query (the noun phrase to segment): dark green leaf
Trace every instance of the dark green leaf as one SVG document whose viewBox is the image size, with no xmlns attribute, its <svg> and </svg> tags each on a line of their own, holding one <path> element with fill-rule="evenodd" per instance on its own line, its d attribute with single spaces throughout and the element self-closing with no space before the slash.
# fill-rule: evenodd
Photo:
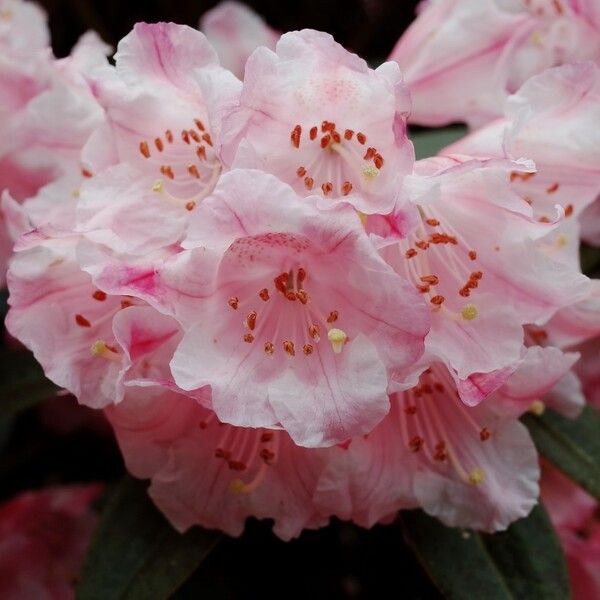
<svg viewBox="0 0 600 600">
<path fill-rule="evenodd" d="M 410 133 L 410 137 L 415 147 L 416 158 L 421 159 L 436 155 L 441 149 L 464 137 L 467 133 L 467 128 L 460 126 L 455 126 L 442 129 L 427 130 Z"/>
<path fill-rule="evenodd" d="M 545 510 L 538 505 L 529 516 L 511 525 L 507 531 L 492 535 L 445 527 L 437 520 L 420 511 L 403 512 L 401 521 L 405 536 L 424 568 L 443 595 L 454 600 L 469 600 L 483 598 L 487 600 L 565 600 L 569 598 L 569 588 L 567 571 L 561 548 Z"/>
<path fill-rule="evenodd" d="M 221 536 L 219 533 L 195 528 L 184 535 L 177 533 L 157 510 L 148 497 L 145 483 L 127 477 L 116 489 L 104 512 L 87 555 L 77 593 L 78 600 L 122 600 L 159 600 L 168 598 L 179 588 L 211 551 Z"/>
<path fill-rule="evenodd" d="M 576 482 L 593 496 L 600 500 L 600 413 L 595 409 L 587 405 L 577 419 L 569 419 L 549 410 L 540 416 L 526 415 L 523 419 L 529 430 L 540 453 L 565 474 Z"/>
<path fill-rule="evenodd" d="M 0 354 L 0 417 L 13 415 L 36 405 L 54 395 L 60 389 L 45 377 L 42 369 L 31 353 L 23 350 L 12 351 L 4 350 Z"/>
</svg>

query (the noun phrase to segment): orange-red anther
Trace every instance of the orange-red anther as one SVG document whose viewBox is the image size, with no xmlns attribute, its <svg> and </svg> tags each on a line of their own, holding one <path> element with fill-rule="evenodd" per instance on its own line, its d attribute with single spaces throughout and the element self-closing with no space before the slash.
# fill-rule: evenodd
<svg viewBox="0 0 600 600">
<path fill-rule="evenodd" d="M 150 156 L 150 152 L 149 147 L 147 142 L 143 141 L 139 143 L 139 148 L 140 152 L 145 158 L 149 158 Z"/>
<path fill-rule="evenodd" d="M 259 293 L 259 297 L 265 302 L 269 300 L 270 298 L 269 292 L 267 288 L 262 288 Z"/>
<path fill-rule="evenodd" d="M 90 321 L 80 314 L 76 314 L 75 317 L 76 324 L 82 327 L 91 327 L 91 325 Z"/>
<path fill-rule="evenodd" d="M 441 306 L 445 300 L 445 297 L 441 295 L 436 295 L 430 299 L 430 303 L 436 306 Z"/>
<path fill-rule="evenodd" d="M 290 136 L 293 146 L 298 149 L 300 145 L 301 136 L 301 132 L 302 130 L 300 125 L 296 125 L 292 131 Z"/>
<path fill-rule="evenodd" d="M 366 143 L 366 137 L 362 132 L 358 132 L 360 133 L 357 133 L 357 139 L 360 144 L 363 145 Z"/>
<path fill-rule="evenodd" d="M 305 176 L 307 171 L 306 171 L 305 167 L 301 166 L 296 171 L 298 177 L 302 177 L 301 178 Z"/>
<path fill-rule="evenodd" d="M 95 300 L 100 301 L 105 301 L 107 297 L 106 293 L 100 290 L 96 290 L 93 294 L 92 296 Z"/>
<path fill-rule="evenodd" d="M 417 255 L 417 251 L 415 249 L 411 248 L 410 248 L 406 251 L 405 256 L 407 258 L 411 258 Z"/>
<path fill-rule="evenodd" d="M 239 303 L 239 298 L 235 296 L 229 297 L 228 304 L 232 309 L 237 310 Z"/>
<path fill-rule="evenodd" d="M 327 318 L 327 322 L 331 324 L 337 321 L 339 317 L 339 314 L 337 310 L 334 310 L 330 312 Z"/>
</svg>

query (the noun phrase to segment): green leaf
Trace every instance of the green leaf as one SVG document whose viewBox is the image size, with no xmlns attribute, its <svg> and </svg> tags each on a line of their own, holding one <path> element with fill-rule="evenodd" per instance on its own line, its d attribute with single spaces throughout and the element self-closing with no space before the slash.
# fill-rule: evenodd
<svg viewBox="0 0 600 600">
<path fill-rule="evenodd" d="M 560 545 L 545 510 L 538 505 L 528 517 L 513 523 L 507 531 L 494 534 L 482 534 L 471 531 L 445 527 L 436 519 L 420 511 L 403 512 L 401 522 L 405 536 L 427 573 L 443 595 L 454 600 L 484 599 L 489 600 L 567 600 L 569 596 L 569 586 L 566 566 Z"/>
<path fill-rule="evenodd" d="M 600 500 L 600 413 L 591 406 L 586 406 L 577 419 L 569 419 L 549 410 L 539 417 L 529 414 L 522 419 L 527 426 L 540 453 L 566 475 L 577 483 L 594 497 Z"/>
<path fill-rule="evenodd" d="M 77 594 L 78 600 L 97 600 L 109 598 L 113 600 L 159 600 L 169 598 L 186 580 L 207 556 L 222 536 L 217 532 L 195 528 L 183 535 L 176 532 L 154 506 L 148 496 L 145 483 L 126 477 L 117 488 L 105 509 L 87 554 Z"/>
<path fill-rule="evenodd" d="M 60 389 L 46 378 L 41 367 L 30 352 L 19 350 L 2 350 L 0 354 L 0 417 L 11 416 L 34 406 L 42 402 L 55 394 Z"/>
<path fill-rule="evenodd" d="M 436 155 L 440 150 L 465 136 L 468 133 L 466 128 L 462 126 L 453 126 L 448 128 L 428 130 L 422 130 L 410 133 L 409 136 L 413 143 L 415 148 L 416 158 L 421 159 Z"/>
</svg>

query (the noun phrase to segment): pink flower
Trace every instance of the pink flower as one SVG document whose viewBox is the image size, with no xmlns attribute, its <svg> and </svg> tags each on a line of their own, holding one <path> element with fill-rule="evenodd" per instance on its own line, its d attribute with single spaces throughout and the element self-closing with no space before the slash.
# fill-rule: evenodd
<svg viewBox="0 0 600 600">
<path fill-rule="evenodd" d="M 411 367 L 421 354 L 428 325 L 427 310 L 421 298 L 378 257 L 354 211 L 321 212 L 314 207 L 315 197 L 300 199 L 291 188 L 274 177 L 250 170 L 235 170 L 223 176 L 213 194 L 199 208 L 184 246 L 190 250 L 180 256 L 164 280 L 179 286 L 173 310 L 185 324 L 185 336 L 171 364 L 177 385 L 189 391 L 209 384 L 212 389 L 212 406 L 220 420 L 239 426 L 264 427 L 282 426 L 298 444 L 308 446 L 333 445 L 359 433 L 367 433 L 388 412 L 387 388 L 405 384 Z M 136 294 L 134 283 L 121 292 Z M 155 304 L 165 297 L 161 290 Z"/>
<path fill-rule="evenodd" d="M 430 306 L 432 317 L 431 330 L 426 339 L 427 356 L 442 361 L 459 380 L 465 381 L 474 374 L 492 374 L 521 361 L 523 338 L 522 326 L 529 323 L 543 323 L 562 307 L 584 298 L 588 292 L 589 281 L 575 269 L 560 264 L 536 249 L 535 240 L 553 229 L 557 224 L 535 222 L 530 205 L 510 190 L 510 173 L 527 174 L 528 164 L 488 160 L 481 161 L 455 156 L 451 158 L 432 158 L 416 163 L 416 174 L 408 179 L 407 187 L 418 209 L 418 224 L 405 238 L 398 240 L 396 235 L 382 250 L 382 255 L 402 277 L 411 282 Z M 470 385 L 458 387 L 469 403 L 481 400 L 479 391 L 473 396 L 469 393 Z"/>
<path fill-rule="evenodd" d="M 454 378 L 442 364 L 435 363 L 423 373 L 417 386 L 410 390 L 392 395 L 390 414 L 370 435 L 352 440 L 346 452 L 331 460 L 317 492 L 316 503 L 336 507 L 335 514 L 341 518 L 351 518 L 360 525 L 369 527 L 401 508 L 420 507 L 449 526 L 495 531 L 505 529 L 513 520 L 527 515 L 537 501 L 539 471 L 535 448 L 525 428 L 513 417 L 499 415 L 497 403 L 490 399 L 475 407 L 465 406 L 458 397 Z"/>
<path fill-rule="evenodd" d="M 535 217 L 542 221 L 552 220 L 556 204 L 561 205 L 567 218 L 581 216 L 584 237 L 591 241 L 600 243 L 600 238 L 592 232 L 600 229 L 600 220 L 584 210 L 600 195 L 600 135 L 594 125 L 600 118 L 600 68 L 591 63 L 580 63 L 550 69 L 532 78 L 505 103 L 505 117 L 475 132 L 444 150 L 446 154 L 456 153 L 490 157 L 507 156 L 513 158 L 527 157 L 535 161 L 537 172 L 529 174 L 515 174 L 512 178 L 512 186 L 515 192 L 532 206 Z M 546 238 L 546 243 L 556 256 L 558 249 L 571 263 L 578 264 L 579 227 L 566 223 Z"/>
<path fill-rule="evenodd" d="M 600 596 L 600 521 L 597 502 L 548 463 L 543 462 L 541 488 L 542 498 L 560 538 L 567 560 L 571 584 L 571 588 L 574 600 L 586 600 Z"/>
<path fill-rule="evenodd" d="M 84 557 L 96 520 L 89 505 L 101 494 L 102 486 L 94 484 L 47 488 L 39 491 L 23 492 L 0 506 L 0 595 L 7 600 L 69 600 L 75 597 L 73 586 L 83 562 Z"/>
<path fill-rule="evenodd" d="M 363 60 L 345 50 L 327 34 L 310 30 L 283 34 L 274 52 L 264 47 L 256 49 L 248 61 L 239 107 L 225 117 L 221 139 L 224 160 L 235 167 L 256 168 L 272 173 L 291 185 L 301 195 L 320 194 L 320 208 L 333 207 L 340 203 L 349 203 L 362 212 L 386 214 L 393 208 L 398 182 L 412 169 L 413 148 L 406 135 L 405 124 L 410 102 L 397 65 L 389 62 L 372 71 Z"/>
<path fill-rule="evenodd" d="M 160 23 L 155 25 L 139 24 L 119 44 L 115 58 L 116 69 L 97 69 L 90 76 L 101 104 L 106 112 L 106 121 L 93 134 L 83 151 L 83 161 L 88 177 L 81 189 L 77 212 L 77 231 L 95 243 L 101 244 L 115 252 L 141 255 L 176 244 L 183 237 L 190 213 L 212 190 L 223 168 L 213 148 L 212 115 L 225 110 L 236 100 L 240 84 L 234 76 L 219 65 L 215 52 L 202 34 L 188 27 L 172 24 Z"/>
<path fill-rule="evenodd" d="M 226 0 L 204 14 L 199 25 L 209 41 L 218 53 L 221 64 L 242 80 L 246 61 L 253 51 L 261 45 L 273 50 L 281 34 L 266 25 L 263 19 L 244 4 Z"/>
<path fill-rule="evenodd" d="M 413 98 L 412 121 L 423 125 L 436 126 L 462 120 L 477 127 L 502 115 L 503 104 L 508 94 L 515 92 L 527 79 L 549 67 L 587 59 L 600 61 L 600 22 L 595 2 L 579 2 L 575 0 L 433 0 L 426 3 L 415 21 L 400 39 L 389 58 L 397 61 L 403 70 Z"/>
</svg>

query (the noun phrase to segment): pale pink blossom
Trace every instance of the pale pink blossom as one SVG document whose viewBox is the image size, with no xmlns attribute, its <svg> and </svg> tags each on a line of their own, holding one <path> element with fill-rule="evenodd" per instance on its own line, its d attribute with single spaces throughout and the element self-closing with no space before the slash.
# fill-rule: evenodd
<svg viewBox="0 0 600 600">
<path fill-rule="evenodd" d="M 327 208 L 348 202 L 361 212 L 387 214 L 393 209 L 398 183 L 411 170 L 414 157 L 413 147 L 406 135 L 406 118 L 410 108 L 410 101 L 397 64 L 385 63 L 375 70 L 369 69 L 366 62 L 337 44 L 330 35 L 311 30 L 283 34 L 274 52 L 264 47 L 258 48 L 248 60 L 239 106 L 225 117 L 220 139 L 224 161 L 236 167 L 257 168 L 272 173 L 293 187 L 301 195 L 321 195 L 320 208 Z"/>
<path fill-rule="evenodd" d="M 542 498 L 558 534 L 566 556 L 570 579 L 572 596 L 576 600 L 588 600 L 600 596 L 600 528 L 599 505 L 594 499 L 547 462 L 543 462 L 542 467 L 541 492 Z"/>
<path fill-rule="evenodd" d="M 233 75 L 219 66 L 216 53 L 202 34 L 188 27 L 165 23 L 151 25 L 140 23 L 119 44 L 115 57 L 116 67 L 97 69 L 89 75 L 99 100 L 106 113 L 106 120 L 92 135 L 81 156 L 87 177 L 79 193 L 76 230 L 92 242 L 103 245 L 117 253 L 140 255 L 176 244 L 183 237 L 190 213 L 212 190 L 222 170 L 222 165 L 214 150 L 211 118 L 235 102 L 241 85 Z"/>
<path fill-rule="evenodd" d="M 0 505 L 0 595 L 7 600 L 70 600 L 75 598 L 74 584 L 77 579 L 96 521 L 95 515 L 91 512 L 91 503 L 98 498 L 103 486 L 95 484 L 50 487 L 36 491 L 23 492 Z"/>
<path fill-rule="evenodd" d="M 299 445 L 320 446 L 342 442 L 355 434 L 366 433 L 388 412 L 387 389 L 406 384 L 411 367 L 423 352 L 423 338 L 428 328 L 427 308 L 417 292 L 391 270 L 378 255 L 364 231 L 359 217 L 350 209 L 320 212 L 315 206 L 316 197 L 301 198 L 288 186 L 272 176 L 251 170 L 235 170 L 223 176 L 213 194 L 199 207 L 184 245 L 188 249 L 163 276 L 163 284 L 174 286 L 174 292 L 164 293 L 160 286 L 144 296 L 152 303 L 171 301 L 175 315 L 187 324 L 185 336 L 175 355 L 172 366 L 177 385 L 189 391 L 209 384 L 212 389 L 212 406 L 220 420 L 239 426 L 266 427 L 282 426 Z M 141 281 L 142 292 L 147 285 L 142 276 L 118 272 L 122 293 L 136 293 L 136 282 Z"/>
<path fill-rule="evenodd" d="M 456 121 L 464 121 L 473 126 L 478 126 L 501 116 L 505 99 L 532 76 L 550 67 L 582 60 L 600 61 L 600 24 L 596 2 L 580 2 L 576 0 L 432 0 L 424 3 L 418 17 L 400 39 L 389 58 L 398 62 L 404 73 L 413 98 L 412 122 L 436 127 Z"/>
<path fill-rule="evenodd" d="M 510 189 L 511 174 L 526 175 L 531 168 L 525 163 L 496 160 L 476 160 L 458 156 L 427 159 L 416 163 L 415 173 L 405 184 L 418 208 L 417 226 L 401 240 L 394 235 L 381 251 L 387 262 L 419 291 L 431 308 L 432 326 L 425 342 L 428 354 L 444 362 L 463 384 L 458 387 L 467 402 L 482 400 L 479 392 L 472 397 L 467 379 L 474 374 L 491 374 L 500 371 L 506 376 L 521 359 L 523 346 L 523 324 L 544 323 L 559 309 L 585 298 L 589 290 L 589 281 L 575 269 L 554 260 L 536 248 L 536 239 L 548 234 L 560 222 L 540 223 L 534 219 L 532 208 Z"/>
<path fill-rule="evenodd" d="M 342 518 L 351 518 L 360 525 L 369 527 L 401 508 L 420 507 L 449 526 L 495 531 L 504 529 L 513 521 L 528 514 L 537 501 L 539 471 L 535 448 L 525 427 L 513 417 L 497 414 L 497 403 L 490 399 L 475 407 L 468 407 L 459 399 L 454 378 L 442 364 L 435 363 L 422 374 L 418 385 L 410 390 L 391 395 L 391 413 L 371 434 L 352 440 L 345 453 L 331 460 L 316 495 L 317 503 L 336 507 L 336 515 Z"/>
<path fill-rule="evenodd" d="M 496 157 L 507 156 L 515 159 L 525 157 L 534 160 L 536 167 L 536 173 L 513 175 L 512 182 L 513 190 L 532 206 L 536 218 L 543 221 L 552 220 L 556 205 L 563 207 L 567 220 L 581 217 L 582 235 L 593 243 L 599 243 L 600 220 L 586 209 L 600 196 L 600 133 L 595 125 L 600 119 L 600 68 L 590 62 L 563 66 L 548 70 L 526 82 L 521 89 L 507 100 L 504 106 L 505 117 L 475 132 L 445 149 L 443 153 L 459 153 L 474 156 Z M 557 256 L 564 255 L 564 259 L 573 264 L 578 265 L 579 227 L 566 223 L 545 239 L 545 246 Z"/>
<path fill-rule="evenodd" d="M 273 50 L 281 34 L 268 26 L 263 19 L 243 3 L 226 0 L 204 14 L 200 22 L 200 27 L 213 47 L 217 51 L 221 65 L 233 72 L 238 78 L 243 79 L 246 61 L 253 51 L 261 45 Z"/>
</svg>

